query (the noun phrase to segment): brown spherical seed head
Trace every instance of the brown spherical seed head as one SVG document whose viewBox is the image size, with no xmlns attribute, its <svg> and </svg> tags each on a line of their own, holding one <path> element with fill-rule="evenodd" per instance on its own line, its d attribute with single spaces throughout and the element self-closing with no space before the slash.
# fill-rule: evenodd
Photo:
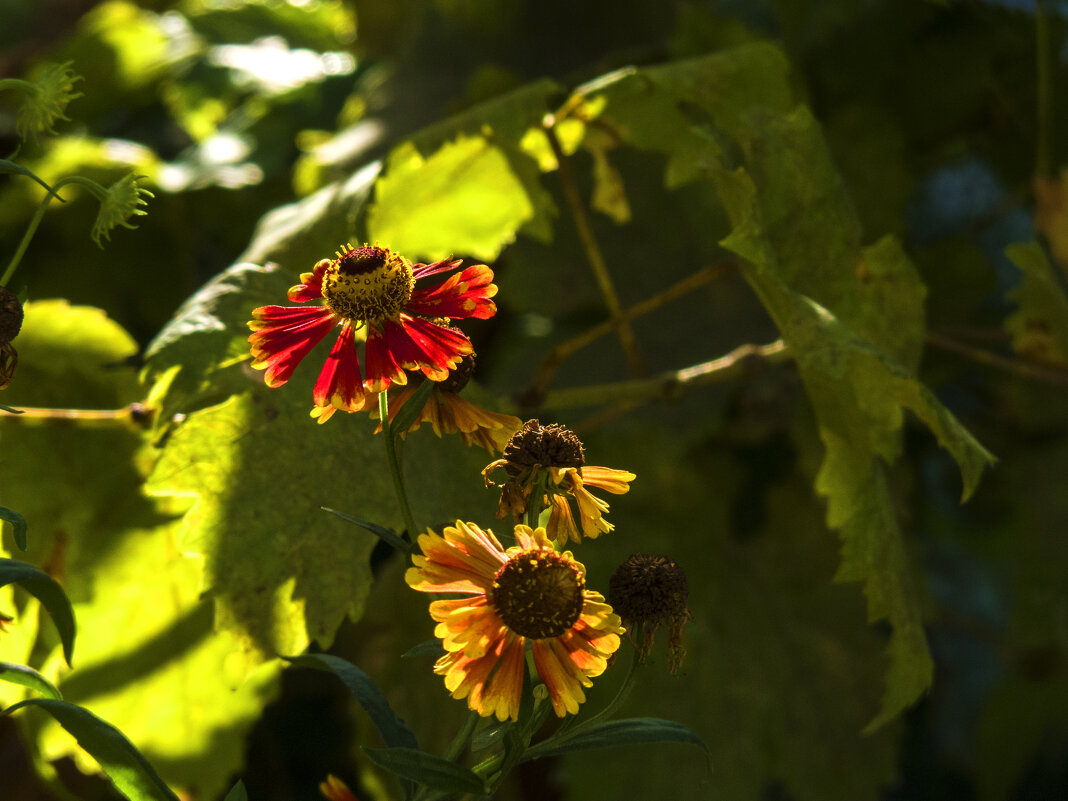
<svg viewBox="0 0 1068 801">
<path fill-rule="evenodd" d="M 326 305 L 339 316 L 348 320 L 363 321 L 376 321 L 397 315 L 411 297 L 415 282 L 411 263 L 389 250 L 376 246 L 366 246 L 354 249 L 346 245 L 323 273 L 322 294 Z"/>
<path fill-rule="evenodd" d="M 518 553 L 497 571 L 489 597 L 493 607 L 507 627 L 518 634 L 531 639 L 540 639 L 560 636 L 570 629 L 580 617 L 584 604 L 585 576 L 569 557 L 549 550 L 535 550 Z"/>
<path fill-rule="evenodd" d="M 22 305 L 15 294 L 11 292 L 5 287 L 0 287 L 0 344 L 8 343 L 15 339 L 20 331 L 24 316 Z"/>
<path fill-rule="evenodd" d="M 660 555 L 636 554 L 631 556 L 614 572 L 609 581 L 608 601 L 623 620 L 635 622 L 660 621 L 682 617 L 687 613 L 688 583 L 684 572 L 673 559 Z"/>
<path fill-rule="evenodd" d="M 504 449 L 503 457 L 506 461 L 505 470 L 511 477 L 516 477 L 535 465 L 546 467 L 580 467 L 584 465 L 585 459 L 583 446 L 578 437 L 569 429 L 563 426 L 554 424 L 543 427 L 537 419 L 527 421 L 511 438 Z"/>
<path fill-rule="evenodd" d="M 475 370 L 476 363 L 474 353 L 462 357 L 459 363 L 449 374 L 448 378 L 438 384 L 439 388 L 443 391 L 455 394 L 460 393 L 466 386 L 469 382 Z"/>
</svg>

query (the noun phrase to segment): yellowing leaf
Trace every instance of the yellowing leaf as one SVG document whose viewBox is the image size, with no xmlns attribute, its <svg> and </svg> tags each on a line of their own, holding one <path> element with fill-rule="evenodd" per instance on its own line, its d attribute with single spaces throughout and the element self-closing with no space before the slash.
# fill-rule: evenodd
<svg viewBox="0 0 1068 801">
<path fill-rule="evenodd" d="M 1040 244 L 1034 243 L 1014 244 L 1006 248 L 1006 254 L 1022 272 L 1019 286 L 1009 294 L 1018 307 L 1005 321 L 1005 328 L 1012 336 L 1014 350 L 1026 359 L 1063 365 L 1068 363 L 1068 302 L 1059 279 Z"/>
</svg>

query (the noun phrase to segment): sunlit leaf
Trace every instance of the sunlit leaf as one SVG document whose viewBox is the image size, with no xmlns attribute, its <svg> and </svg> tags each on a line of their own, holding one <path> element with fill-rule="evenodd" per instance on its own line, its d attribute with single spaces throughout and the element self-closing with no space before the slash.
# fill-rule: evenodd
<svg viewBox="0 0 1068 801">
<path fill-rule="evenodd" d="M 16 583 L 39 600 L 52 618 L 60 635 L 65 659 L 70 664 L 73 652 L 76 629 L 74 617 L 70 601 L 61 586 L 49 575 L 33 565 L 5 558 L 0 558 L 0 586 Z"/>
<path fill-rule="evenodd" d="M 38 672 L 24 665 L 0 662 L 0 681 L 21 685 L 49 698 L 58 699 L 62 698 L 60 691 L 46 678 Z"/>
<path fill-rule="evenodd" d="M 517 230 L 535 214 L 531 201 L 501 150 L 482 137 L 467 137 L 447 144 L 426 159 L 410 144 L 400 146 L 391 154 L 385 172 L 376 185 L 375 201 L 368 214 L 368 237 L 412 258 L 435 260 L 460 252 L 489 262 L 495 259 L 503 247 L 514 240 Z"/>
<path fill-rule="evenodd" d="M 132 801 L 178 801 L 177 796 L 169 789 L 146 759 L 118 729 L 81 707 L 64 701 L 52 699 L 31 699 L 19 703 L 2 711 L 6 716 L 27 707 L 40 707 L 54 717 L 102 767 L 119 791 Z"/>
</svg>

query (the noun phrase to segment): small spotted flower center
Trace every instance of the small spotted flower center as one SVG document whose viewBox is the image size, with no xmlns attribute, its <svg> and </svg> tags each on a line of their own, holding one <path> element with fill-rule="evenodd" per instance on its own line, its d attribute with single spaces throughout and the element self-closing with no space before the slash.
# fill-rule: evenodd
<svg viewBox="0 0 1068 801">
<path fill-rule="evenodd" d="M 636 622 L 668 620 L 686 615 L 688 595 L 688 583 L 684 572 L 675 561 L 665 556 L 636 554 L 629 557 L 612 575 L 609 582 L 609 602 L 617 613 L 625 620 Z"/>
<path fill-rule="evenodd" d="M 533 639 L 558 637 L 568 631 L 580 617 L 584 603 L 585 578 L 572 560 L 565 556 L 548 550 L 531 550 L 513 556 L 496 574 L 490 596 L 491 603 L 507 627 L 519 635 Z"/>
<path fill-rule="evenodd" d="M 0 345 L 14 340 L 20 331 L 23 320 L 23 308 L 17 296 L 5 287 L 0 286 Z"/>
<path fill-rule="evenodd" d="M 554 424 L 543 427 L 537 419 L 528 421 L 510 439 L 504 451 L 505 469 L 510 476 L 516 477 L 535 465 L 546 467 L 582 467 L 585 461 L 584 451 L 581 441 L 571 430 L 563 426 Z"/>
<path fill-rule="evenodd" d="M 339 316 L 347 320 L 376 321 L 396 316 L 410 299 L 415 283 L 411 263 L 389 250 L 376 246 L 366 246 L 354 249 L 345 245 L 323 273 L 322 295 L 327 306 Z"/>
</svg>

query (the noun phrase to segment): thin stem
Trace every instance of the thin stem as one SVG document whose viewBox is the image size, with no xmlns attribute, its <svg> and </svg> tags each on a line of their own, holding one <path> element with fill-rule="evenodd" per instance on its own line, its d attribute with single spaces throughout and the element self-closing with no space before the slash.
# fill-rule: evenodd
<svg viewBox="0 0 1068 801">
<path fill-rule="evenodd" d="M 1049 19 L 1044 7 L 1044 0 L 1036 0 L 1035 15 L 1036 61 L 1036 128 L 1036 173 L 1039 178 L 1049 178 L 1052 160 L 1051 134 L 1053 112 L 1052 108 L 1053 102 L 1052 71 L 1051 67 Z"/>
<path fill-rule="evenodd" d="M 534 482 L 525 514 L 525 524 L 532 529 L 536 529 L 539 523 L 541 511 L 541 500 L 544 495 L 544 477 L 538 477 Z"/>
<path fill-rule="evenodd" d="M 754 362 L 772 364 L 784 362 L 792 357 L 783 340 L 776 341 L 760 346 L 750 344 L 742 345 L 720 358 L 679 370 L 666 372 L 653 378 L 576 388 L 550 392 L 539 408 L 552 409 L 609 404 L 633 404 L 677 397 L 690 388 L 733 380 L 745 374 L 753 368 Z"/>
<path fill-rule="evenodd" d="M 958 341 L 929 330 L 925 335 L 925 341 L 929 344 L 941 349 L 961 354 L 974 361 L 996 369 L 1059 386 L 1068 386 L 1068 371 L 1042 365 L 1009 358 Z"/>
<path fill-rule="evenodd" d="M 418 534 L 407 497 L 395 442 L 391 429 L 391 425 L 389 420 L 387 392 L 383 391 L 379 393 L 379 408 L 382 430 L 382 434 L 386 444 L 387 458 L 397 498 L 409 537 L 414 540 Z"/>
<path fill-rule="evenodd" d="M 525 398 L 540 399 L 546 392 L 554 374 L 562 363 L 573 354 L 616 328 L 616 320 L 608 320 L 597 325 L 555 347 L 542 361 L 529 388 L 521 393 Z M 662 306 L 669 302 L 690 292 L 735 269 L 734 263 L 727 262 L 709 266 L 685 278 L 661 292 L 622 311 L 619 319 L 629 322 Z"/>
<path fill-rule="evenodd" d="M 460 730 L 456 734 L 446 753 L 445 758 L 452 762 L 456 762 L 462 754 L 468 743 L 479 719 L 479 715 L 473 711 L 469 711 Z"/>
<path fill-rule="evenodd" d="M 51 194 L 47 195 L 39 205 L 17 249 L 0 280 L 0 286 L 6 287 L 10 281 L 38 227 L 49 204 L 53 198 L 58 197 L 58 190 L 63 186 L 69 184 L 77 184 L 85 186 L 95 195 L 99 198 L 106 196 L 106 190 L 94 181 L 80 176 L 69 176 L 58 181 L 51 189 Z"/>
<path fill-rule="evenodd" d="M 555 119 L 549 114 L 543 124 L 543 130 L 555 156 L 565 198 L 591 268 L 612 318 L 612 325 L 618 332 L 632 375 L 644 374 L 644 367 L 630 323 L 623 316 L 620 301 L 611 279 L 605 260 L 593 232 L 568 161 L 554 129 Z"/>
</svg>

